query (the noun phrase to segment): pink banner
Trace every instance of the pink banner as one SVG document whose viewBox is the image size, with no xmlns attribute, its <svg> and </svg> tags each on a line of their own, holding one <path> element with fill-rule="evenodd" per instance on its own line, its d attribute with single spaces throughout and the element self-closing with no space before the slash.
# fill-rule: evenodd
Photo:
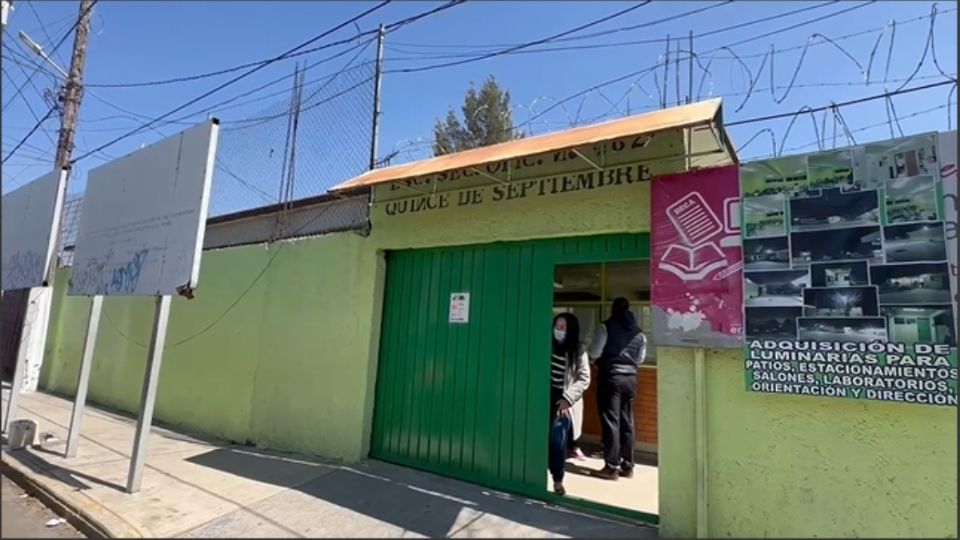
<svg viewBox="0 0 960 540">
<path fill-rule="evenodd" d="M 743 333 L 742 258 L 740 224 L 739 167 L 732 165 L 658 177 L 652 180 L 651 193 L 652 255 L 651 259 L 653 342 L 659 346 L 719 348 L 741 348 Z"/>
</svg>

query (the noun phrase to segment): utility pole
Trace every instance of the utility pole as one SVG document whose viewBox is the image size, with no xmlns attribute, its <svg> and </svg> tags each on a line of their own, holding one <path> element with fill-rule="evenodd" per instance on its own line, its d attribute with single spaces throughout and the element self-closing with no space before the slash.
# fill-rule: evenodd
<svg viewBox="0 0 960 540">
<path fill-rule="evenodd" d="M 70 167 L 70 163 L 83 88 L 82 81 L 92 8 L 97 0 L 80 0 L 78 20 L 75 29 L 75 38 L 70 67 L 62 92 L 59 97 L 63 104 L 61 111 L 61 125 L 55 159 L 55 168 L 57 172 Z M 19 396 L 23 388 L 28 360 L 31 365 L 38 366 L 42 363 L 52 305 L 52 294 L 43 294 L 44 288 L 33 288 L 22 291 L 27 308 L 23 313 L 34 313 L 29 324 L 24 321 L 12 384 L 7 406 L 7 412 L 3 422 L 3 431 L 7 431 L 9 423 L 17 417 Z M 64 217 L 62 211 L 55 232 L 54 249 L 59 249 L 62 236 Z M 69 178 L 70 173 L 60 187 L 60 197 L 65 200 Z M 51 59 L 43 54 L 42 47 L 34 50 L 52 64 Z M 99 301 L 95 299 L 93 305 L 99 305 Z M 5 13 L 7 2 L 3 0 Z M 95 315 L 92 309 L 91 318 Z"/>
<path fill-rule="evenodd" d="M 666 51 L 664 57 L 664 69 L 662 90 L 660 108 L 666 108 L 668 99 L 667 95 L 668 89 L 668 75 L 670 63 L 670 51 L 671 41 L 669 33 L 666 37 Z"/>
<path fill-rule="evenodd" d="M 372 134 L 370 152 L 369 167 L 371 170 L 376 168 L 377 164 L 379 129 L 381 111 L 380 106 L 380 94 L 383 70 L 383 51 L 385 32 L 385 27 L 382 23 L 378 28 L 374 86 L 373 110 L 372 127 Z"/>
<path fill-rule="evenodd" d="M 694 102 L 693 96 L 694 60 L 693 37 L 693 32 L 692 29 L 689 33 L 688 42 L 689 55 L 688 62 L 688 92 L 686 101 L 688 104 Z"/>
<path fill-rule="evenodd" d="M 61 126 L 58 142 L 55 161 L 56 168 L 60 169 L 69 166 L 73 149 L 79 110 L 83 91 L 83 78 L 92 8 L 95 0 L 81 0 L 80 5 L 78 22 L 76 26 L 73 50 L 68 75 L 61 98 L 63 105 L 61 115 Z"/>
</svg>

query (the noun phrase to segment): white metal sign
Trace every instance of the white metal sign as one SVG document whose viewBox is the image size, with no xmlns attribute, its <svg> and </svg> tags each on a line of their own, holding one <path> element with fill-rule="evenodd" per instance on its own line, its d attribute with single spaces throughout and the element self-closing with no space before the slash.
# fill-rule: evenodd
<svg viewBox="0 0 960 540">
<path fill-rule="evenodd" d="M 449 318 L 449 323 L 469 323 L 470 293 L 466 292 L 453 292 L 450 297 Z"/>
<path fill-rule="evenodd" d="M 90 171 L 81 214 L 74 256 L 73 273 L 68 290 L 69 295 L 144 296 L 187 294 L 197 285 L 218 132 L 217 120 L 211 120 Z"/>
<path fill-rule="evenodd" d="M 2 269 L 0 275 L 0 287 L 4 290 L 14 290 L 45 286 L 49 281 L 56 252 L 57 234 L 63 203 L 66 172 L 61 170 L 49 173 L 7 194 L 2 197 L 2 243 L 0 249 L 2 256 Z"/>
</svg>

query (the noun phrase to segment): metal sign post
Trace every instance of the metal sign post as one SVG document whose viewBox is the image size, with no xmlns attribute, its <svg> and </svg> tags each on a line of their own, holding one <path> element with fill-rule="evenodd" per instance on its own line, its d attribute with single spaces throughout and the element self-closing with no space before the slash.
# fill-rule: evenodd
<svg viewBox="0 0 960 540">
<path fill-rule="evenodd" d="M 172 298 L 169 294 L 156 297 L 155 314 L 142 391 L 137 425 L 127 482 L 127 492 L 132 494 L 140 491 L 143 465 L 145 460 L 159 377 Z"/>
<path fill-rule="evenodd" d="M 70 423 L 65 456 L 71 458 L 76 456 L 81 424 L 89 383 L 89 378 L 101 315 L 103 300 L 103 295 L 97 295 L 92 297 L 82 359 L 79 371 L 77 385 Z"/>
<path fill-rule="evenodd" d="M 7 402 L 6 414 L 3 420 L 3 433 L 9 434 L 9 425 L 13 418 L 17 415 L 26 362 L 25 355 L 27 346 L 22 338 L 17 352 L 17 354 L 14 374 Z"/>
</svg>

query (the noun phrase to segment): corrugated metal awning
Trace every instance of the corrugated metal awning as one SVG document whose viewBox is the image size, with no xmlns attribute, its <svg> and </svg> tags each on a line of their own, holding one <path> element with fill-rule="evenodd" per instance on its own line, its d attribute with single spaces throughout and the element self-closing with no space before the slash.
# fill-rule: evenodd
<svg viewBox="0 0 960 540">
<path fill-rule="evenodd" d="M 592 125 L 520 139 L 485 147 L 459 152 L 410 163 L 372 170 L 332 188 L 331 192 L 343 192 L 462 168 L 471 167 L 548 152 L 575 148 L 584 145 L 605 142 L 629 136 L 652 134 L 662 131 L 707 126 L 719 131 L 716 135 L 718 140 L 734 160 L 734 154 L 720 120 L 721 99 L 717 98 L 687 105 L 666 109 Z"/>
</svg>

